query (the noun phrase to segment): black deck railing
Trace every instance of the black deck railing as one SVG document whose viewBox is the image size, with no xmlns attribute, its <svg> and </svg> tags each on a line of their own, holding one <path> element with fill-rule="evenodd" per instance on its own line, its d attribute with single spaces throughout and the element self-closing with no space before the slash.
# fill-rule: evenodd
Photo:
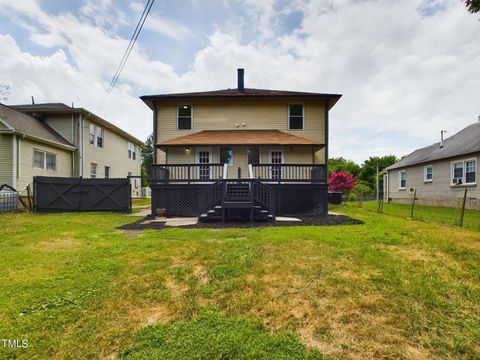
<svg viewBox="0 0 480 360">
<path fill-rule="evenodd" d="M 253 201 L 269 209 L 272 215 L 275 216 L 275 201 L 276 203 L 275 195 L 275 189 L 257 180 L 252 180 L 251 184 L 252 188 L 252 193 Z"/>
<path fill-rule="evenodd" d="M 266 182 L 276 182 L 280 183 L 287 182 L 305 182 L 326 183 L 326 169 L 325 165 L 311 164 L 251 164 L 249 170 L 251 178 Z"/>
<path fill-rule="evenodd" d="M 211 163 L 209 164 L 160 164 L 152 165 L 151 170 L 150 177 L 153 182 L 160 183 L 191 183 L 212 182 L 220 180 L 224 178 L 224 164 L 218 163 Z"/>
<path fill-rule="evenodd" d="M 220 180 L 203 189 L 199 191 L 198 196 L 198 208 L 200 213 L 204 213 L 217 205 L 221 204 L 225 196 L 225 188 L 224 181 Z"/>
</svg>

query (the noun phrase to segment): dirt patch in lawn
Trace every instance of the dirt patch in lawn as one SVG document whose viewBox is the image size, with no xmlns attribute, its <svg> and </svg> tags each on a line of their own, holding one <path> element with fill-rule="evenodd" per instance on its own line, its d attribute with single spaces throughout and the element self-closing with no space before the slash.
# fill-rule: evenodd
<svg viewBox="0 0 480 360">
<path fill-rule="evenodd" d="M 296 217 L 302 221 L 253 222 L 244 221 L 228 222 L 198 222 L 192 225 L 168 226 L 165 221 L 154 221 L 149 217 L 127 224 L 122 225 L 117 229 L 126 230 L 160 229 L 171 228 L 211 228 L 215 229 L 228 228 L 252 228 L 267 227 L 290 226 L 321 226 L 344 225 L 353 225 L 364 224 L 361 220 L 356 219 L 343 215 L 332 215 L 330 214 L 326 216 L 302 216 Z"/>
</svg>

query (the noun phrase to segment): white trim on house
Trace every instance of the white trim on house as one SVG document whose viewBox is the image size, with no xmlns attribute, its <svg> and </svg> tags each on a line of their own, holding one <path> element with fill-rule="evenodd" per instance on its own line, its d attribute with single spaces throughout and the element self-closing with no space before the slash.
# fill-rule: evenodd
<svg viewBox="0 0 480 360">
<path fill-rule="evenodd" d="M 465 186 L 476 186 L 477 180 L 478 161 L 476 157 L 472 157 L 474 158 L 468 158 L 455 160 L 450 162 L 450 186 L 452 187 Z M 475 181 L 473 182 L 466 182 L 466 163 L 473 161 L 474 161 L 475 165 Z M 454 165 L 460 163 L 462 163 L 462 177 L 460 178 L 455 178 L 454 175 Z M 460 182 L 455 182 L 454 179 L 460 179 Z"/>
<path fill-rule="evenodd" d="M 406 190 L 407 178 L 407 172 L 405 168 L 404 170 L 400 170 L 398 174 L 398 190 Z M 405 176 L 405 186 L 402 187 L 402 177 L 403 173 Z"/>
<path fill-rule="evenodd" d="M 433 182 L 433 164 L 429 164 L 431 165 L 425 165 L 423 169 L 424 179 L 424 183 L 429 183 Z M 431 179 L 428 179 L 427 174 L 428 176 L 427 169 L 430 168 L 431 168 Z"/>
<path fill-rule="evenodd" d="M 289 131 L 301 131 L 305 130 L 305 105 L 304 103 L 292 102 L 293 103 L 288 103 L 288 112 L 287 123 L 287 127 Z M 302 107 L 302 128 L 300 129 L 291 129 L 290 126 L 290 106 L 292 105 L 301 105 Z"/>
</svg>

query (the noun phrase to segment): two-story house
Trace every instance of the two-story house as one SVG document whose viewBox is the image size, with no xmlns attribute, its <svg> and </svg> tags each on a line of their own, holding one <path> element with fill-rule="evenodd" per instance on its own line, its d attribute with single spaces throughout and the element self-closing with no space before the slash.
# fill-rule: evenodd
<svg viewBox="0 0 480 360">
<path fill-rule="evenodd" d="M 76 177 L 95 178 L 124 178 L 129 175 L 136 176 L 141 175 L 140 164 L 141 159 L 140 152 L 142 142 L 128 133 L 84 108 L 71 107 L 60 103 L 49 103 L 45 104 L 19 105 L 10 106 L 0 105 L 0 145 L 2 149 L 0 156 L 0 183 L 6 183 L 21 191 L 32 182 L 34 176 Z M 140 179 L 134 179 L 132 183 L 132 196 L 138 196 L 142 193 Z"/>
<path fill-rule="evenodd" d="M 244 70 L 238 69 L 238 88 L 213 91 L 142 96 L 142 100 L 152 109 L 155 148 L 154 165 L 152 171 L 152 209 L 164 208 L 168 215 L 199 215 L 202 219 L 221 214 L 225 218 L 229 208 L 245 208 L 252 218 L 257 210 L 270 215 L 319 213 L 326 214 L 328 189 L 326 182 L 326 160 L 328 156 L 328 125 L 329 111 L 342 95 L 304 92 L 252 89 L 244 87 Z"/>
</svg>

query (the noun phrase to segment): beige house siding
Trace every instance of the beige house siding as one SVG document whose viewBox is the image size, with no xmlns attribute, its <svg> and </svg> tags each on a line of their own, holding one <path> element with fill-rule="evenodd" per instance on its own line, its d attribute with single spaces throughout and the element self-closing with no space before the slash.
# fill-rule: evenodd
<svg viewBox="0 0 480 360">
<path fill-rule="evenodd" d="M 480 173 L 479 169 L 480 153 L 472 155 L 469 155 L 437 161 L 426 164 L 422 164 L 388 171 L 388 182 L 386 187 L 389 192 L 384 196 L 391 199 L 392 202 L 401 203 L 410 203 L 412 198 L 411 188 L 417 189 L 418 204 L 445 206 L 450 206 L 454 207 L 459 206 L 464 194 L 464 190 L 468 188 L 467 197 L 467 208 L 476 209 L 480 209 Z M 477 158 L 477 169 L 476 179 L 477 185 L 469 186 L 451 185 L 451 163 L 459 160 L 470 159 Z M 424 182 L 424 167 L 428 165 L 433 165 L 433 178 L 432 182 Z M 405 169 L 407 176 L 405 190 L 399 189 L 399 173 Z"/>
<path fill-rule="evenodd" d="M 12 186 L 14 185 L 12 181 L 13 163 L 13 135 L 9 134 L 0 134 L 0 185 L 5 184 Z"/>
<path fill-rule="evenodd" d="M 254 99 L 244 100 L 219 99 L 215 100 L 175 101 L 157 102 L 157 144 L 167 140 L 205 130 L 218 130 L 277 129 L 295 135 L 320 141 L 318 142 L 325 143 L 325 103 L 322 101 L 290 99 Z M 311 148 L 294 147 L 285 148 L 285 163 L 310 163 L 325 164 L 325 153 L 323 148 L 314 154 Z M 304 130 L 288 130 L 288 108 L 288 104 L 304 104 Z M 192 104 L 193 130 L 177 130 L 177 106 L 183 104 Z M 181 163 L 185 161 L 195 161 L 190 153 L 190 157 L 182 151 L 169 148 L 168 155 L 163 151 L 157 149 L 157 163 Z M 247 167 L 246 152 L 246 147 L 244 151 L 234 150 L 234 165 L 237 161 L 243 169 Z M 268 150 L 267 146 L 262 146 L 261 158 L 264 163 L 268 162 Z"/>
<path fill-rule="evenodd" d="M 103 128 L 103 147 L 97 147 L 93 144 L 89 144 L 89 127 L 92 120 L 85 120 L 83 127 L 83 176 L 88 179 L 91 175 L 91 163 L 97 164 L 97 171 L 96 178 L 103 178 L 105 175 L 105 166 L 110 167 L 110 178 L 125 178 L 129 172 L 134 176 L 138 176 L 141 174 L 140 167 L 141 156 L 140 151 L 140 146 L 136 143 L 136 160 L 128 158 L 128 140 L 106 128 Z M 140 179 L 132 180 L 132 192 L 133 196 L 141 196 L 141 184 Z"/>
<path fill-rule="evenodd" d="M 32 185 L 34 176 L 44 176 L 67 177 L 72 177 L 72 152 L 27 139 L 19 139 L 18 144 L 18 159 L 17 190 L 22 191 L 28 184 Z M 51 153 L 56 154 L 56 171 L 39 169 L 33 167 L 33 153 L 34 149 Z"/>
<path fill-rule="evenodd" d="M 78 121 L 78 115 L 54 114 L 50 114 L 45 117 L 45 122 L 56 131 L 71 143 L 74 144 L 78 143 L 78 135 L 75 131 L 75 126 Z"/>
</svg>

